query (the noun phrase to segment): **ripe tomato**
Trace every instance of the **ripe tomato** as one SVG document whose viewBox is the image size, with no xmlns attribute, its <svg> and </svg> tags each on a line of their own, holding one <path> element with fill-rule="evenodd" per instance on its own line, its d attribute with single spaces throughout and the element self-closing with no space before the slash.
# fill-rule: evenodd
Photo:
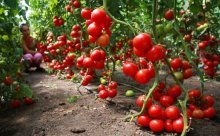
<svg viewBox="0 0 220 136">
<path fill-rule="evenodd" d="M 147 69 L 140 69 L 135 75 L 135 79 L 138 83 L 143 84 L 147 83 L 148 81 L 149 83 L 150 77 L 149 75 L 151 74 L 149 70 Z"/>
<path fill-rule="evenodd" d="M 138 107 L 143 107 L 144 99 L 147 97 L 145 95 L 141 95 L 137 98 L 136 103 Z M 152 100 L 150 97 L 147 102 L 146 106 L 147 110 L 152 104 Z"/>
<path fill-rule="evenodd" d="M 175 58 L 170 61 L 170 66 L 175 70 L 179 69 L 177 68 L 182 68 L 182 64 L 183 66 L 182 61 L 180 58 Z"/>
<path fill-rule="evenodd" d="M 81 16 L 85 19 L 87 20 L 91 18 L 91 14 L 92 10 L 88 8 L 83 8 L 81 11 Z"/>
<path fill-rule="evenodd" d="M 4 81 L 5 85 L 9 85 L 13 83 L 13 81 L 10 75 L 8 75 L 6 76 Z"/>
<path fill-rule="evenodd" d="M 184 126 L 184 122 L 182 117 L 179 118 L 173 121 L 173 124 L 172 124 L 174 132 L 179 133 L 181 133 L 183 130 Z"/>
<path fill-rule="evenodd" d="M 182 92 L 182 90 L 180 86 L 175 84 L 176 85 L 171 86 L 173 87 L 168 88 L 167 93 L 168 95 L 174 97 L 172 98 L 176 98 L 180 96 Z"/>
<path fill-rule="evenodd" d="M 104 99 L 105 99 L 109 96 L 109 92 L 106 90 L 101 90 L 99 93 L 99 98 Z"/>
<path fill-rule="evenodd" d="M 108 85 L 109 88 L 112 89 L 116 89 L 117 87 L 117 82 L 113 81 L 111 81 Z"/>
<path fill-rule="evenodd" d="M 91 14 L 91 19 L 95 22 L 99 24 L 103 24 L 106 19 L 106 14 L 104 10 L 100 8 L 96 8 L 98 9 L 93 10 Z"/>
<path fill-rule="evenodd" d="M 108 96 L 111 98 L 115 97 L 117 94 L 117 90 L 115 89 L 112 89 L 108 90 Z"/>
<path fill-rule="evenodd" d="M 96 40 L 97 44 L 103 47 L 105 47 L 109 44 L 110 40 L 110 38 L 108 34 L 101 34 L 103 35 L 99 36 L 100 37 Z"/>
<path fill-rule="evenodd" d="M 163 131 L 165 124 L 163 120 L 159 119 L 152 119 L 149 124 L 150 128 L 153 132 L 159 132 Z"/>
<path fill-rule="evenodd" d="M 133 41 L 133 45 L 136 49 L 141 50 L 145 52 L 149 50 L 150 49 L 152 45 L 152 41 L 151 36 L 147 33 L 140 33 L 142 34 L 138 34 L 138 35 L 134 37 Z"/>
<path fill-rule="evenodd" d="M 168 118 L 165 122 L 165 130 L 168 132 L 173 132 L 173 125 L 172 127 L 173 121 L 169 119 Z"/>
<path fill-rule="evenodd" d="M 89 57 L 85 57 L 83 60 L 83 66 L 86 68 L 92 68 L 94 64 L 92 59 Z"/>
<path fill-rule="evenodd" d="M 162 95 L 164 95 L 164 92 L 157 87 L 157 88 L 154 89 L 152 95 L 154 100 L 159 101 Z"/>
<path fill-rule="evenodd" d="M 101 52 L 99 50 L 95 50 L 91 52 L 93 53 L 90 54 L 90 58 L 94 61 L 99 61 L 101 56 Z"/>
<path fill-rule="evenodd" d="M 124 65 L 123 66 L 122 70 L 125 75 L 133 77 L 135 76 L 138 70 L 138 66 L 135 64 L 130 62 L 126 62 L 122 64 Z"/>
<path fill-rule="evenodd" d="M 167 107 L 174 104 L 174 100 L 173 97 L 172 97 L 168 95 L 163 95 L 161 96 L 159 101 L 162 106 Z"/>
<path fill-rule="evenodd" d="M 16 99 L 12 100 L 10 103 L 10 107 L 14 109 L 21 107 L 20 106 L 20 101 Z"/>
<path fill-rule="evenodd" d="M 165 109 L 165 116 L 169 119 L 175 120 L 176 119 L 180 117 L 180 111 L 178 107 L 173 105 L 168 107 Z"/>
<path fill-rule="evenodd" d="M 173 10 L 170 9 L 166 11 L 164 15 L 164 18 L 169 21 L 173 20 L 174 19 L 174 15 Z"/>
<path fill-rule="evenodd" d="M 150 106 L 148 110 L 148 113 L 150 117 L 155 118 L 160 118 L 161 120 L 163 113 L 163 109 L 161 108 L 162 107 L 156 104 L 154 104 Z"/>
<path fill-rule="evenodd" d="M 187 69 L 192 67 L 191 66 L 189 62 L 185 60 L 184 61 L 183 59 L 182 64 L 183 69 Z"/>
<path fill-rule="evenodd" d="M 164 59 L 166 53 L 166 49 L 160 45 L 154 45 L 146 54 L 147 61 L 148 60 L 152 62 L 158 61 L 162 59 Z"/>
<path fill-rule="evenodd" d="M 105 86 L 102 84 L 101 83 L 98 87 L 98 91 L 105 90 Z"/>
<path fill-rule="evenodd" d="M 90 24 L 87 29 L 89 36 L 90 34 L 93 38 L 94 36 L 95 38 L 100 36 L 102 31 L 102 27 L 94 22 Z"/>
<path fill-rule="evenodd" d="M 81 4 L 79 0 L 74 0 L 73 5 L 75 8 L 80 8 Z"/>
<path fill-rule="evenodd" d="M 105 61 L 101 60 L 99 61 L 94 61 L 94 68 L 97 69 L 104 69 L 104 65 L 105 67 L 104 62 Z"/>
<path fill-rule="evenodd" d="M 200 90 L 194 89 L 192 89 L 188 91 L 188 95 L 190 100 L 195 99 L 193 98 L 198 98 L 202 95 L 201 94 Z"/>
<path fill-rule="evenodd" d="M 186 79 L 190 78 L 193 74 L 193 72 L 191 68 L 187 68 L 189 69 L 185 69 L 183 72 L 183 76 L 185 80 Z"/>
<path fill-rule="evenodd" d="M 216 112 L 214 108 L 212 107 L 210 107 L 208 108 L 204 110 L 203 109 L 204 115 L 204 117 L 209 118 L 213 118 L 216 114 Z"/>
<path fill-rule="evenodd" d="M 205 49 L 208 44 L 208 41 L 203 41 L 198 43 L 198 48 L 202 50 Z"/>
<path fill-rule="evenodd" d="M 133 51 L 136 56 L 141 57 L 145 57 L 146 56 L 146 52 L 142 50 L 136 49 L 138 48 L 133 47 Z"/>
<path fill-rule="evenodd" d="M 204 112 L 200 109 L 195 109 L 192 113 L 192 117 L 198 119 L 203 119 L 204 117 Z"/>
<path fill-rule="evenodd" d="M 214 105 L 214 101 L 213 97 L 208 95 L 204 95 L 204 97 L 203 95 L 201 99 L 202 105 L 204 108 L 212 107 Z"/>
<path fill-rule="evenodd" d="M 144 114 L 137 117 L 137 124 L 139 124 L 141 126 L 145 127 L 149 127 L 149 122 L 150 124 L 151 118 L 146 114 Z"/>
<path fill-rule="evenodd" d="M 24 103 L 28 105 L 33 104 L 33 102 L 32 98 L 26 97 L 23 99 Z"/>
</svg>

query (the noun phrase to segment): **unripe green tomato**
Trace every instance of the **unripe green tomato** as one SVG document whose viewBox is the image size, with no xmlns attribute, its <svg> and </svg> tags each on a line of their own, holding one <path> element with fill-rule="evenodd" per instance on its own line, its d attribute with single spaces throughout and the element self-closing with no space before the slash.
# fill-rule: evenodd
<svg viewBox="0 0 220 136">
<path fill-rule="evenodd" d="M 160 36 L 164 34 L 164 25 L 160 24 L 156 25 L 156 32 L 157 36 Z"/>
<path fill-rule="evenodd" d="M 100 83 L 102 84 L 106 84 L 107 83 L 105 79 L 104 78 L 100 78 Z"/>
<path fill-rule="evenodd" d="M 181 80 L 179 81 L 183 80 L 183 73 L 181 72 L 174 72 L 174 76 L 179 80 Z"/>
<path fill-rule="evenodd" d="M 125 94 L 127 97 L 131 97 L 135 96 L 135 92 L 132 90 L 127 90 Z"/>
<path fill-rule="evenodd" d="M 169 23 L 165 25 L 164 30 L 165 33 L 168 34 L 166 33 L 171 33 L 173 29 L 173 25 L 170 21 Z"/>
</svg>

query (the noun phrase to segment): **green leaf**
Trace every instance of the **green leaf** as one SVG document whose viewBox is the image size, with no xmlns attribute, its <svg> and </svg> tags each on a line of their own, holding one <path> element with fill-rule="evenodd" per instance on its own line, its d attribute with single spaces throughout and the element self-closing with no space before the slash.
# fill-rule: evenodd
<svg viewBox="0 0 220 136">
<path fill-rule="evenodd" d="M 78 99 L 80 97 L 76 96 L 70 96 L 67 98 L 67 102 L 70 103 L 75 103 Z"/>
<path fill-rule="evenodd" d="M 11 8 L 16 9 L 18 6 L 18 0 L 4 0 L 5 5 L 6 5 Z"/>
</svg>

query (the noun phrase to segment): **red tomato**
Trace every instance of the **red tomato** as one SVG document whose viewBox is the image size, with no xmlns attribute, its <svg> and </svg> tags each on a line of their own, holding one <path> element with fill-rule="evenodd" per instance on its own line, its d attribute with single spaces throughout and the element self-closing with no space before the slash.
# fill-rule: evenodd
<svg viewBox="0 0 220 136">
<path fill-rule="evenodd" d="M 100 36 L 102 31 L 102 27 L 94 22 L 90 24 L 87 29 L 89 35 L 91 35 L 93 37 L 99 37 Z"/>
<path fill-rule="evenodd" d="M 148 60 L 152 62 L 158 61 L 164 59 L 166 53 L 166 49 L 160 45 L 154 45 L 146 54 L 147 61 Z"/>
<path fill-rule="evenodd" d="M 149 122 L 150 124 L 151 118 L 146 114 L 144 114 L 137 117 L 137 124 L 139 124 L 141 126 L 145 127 L 149 127 Z"/>
<path fill-rule="evenodd" d="M 136 73 L 135 78 L 135 79 L 138 83 L 142 84 L 146 84 L 145 83 L 149 82 L 150 78 L 149 74 L 150 75 L 151 74 L 149 70 L 147 69 L 141 69 Z"/>
<path fill-rule="evenodd" d="M 168 88 L 167 93 L 168 95 L 174 97 L 172 98 L 176 98 L 180 96 L 182 92 L 182 90 L 180 86 L 175 84 L 176 85 L 171 86 L 173 87 Z"/>
<path fill-rule="evenodd" d="M 195 99 L 193 98 L 198 98 L 202 95 L 201 94 L 200 90 L 194 89 L 192 89 L 188 91 L 188 95 L 190 100 Z"/>
<path fill-rule="evenodd" d="M 101 83 L 98 87 L 98 91 L 105 90 L 105 86 L 102 84 Z"/>
<path fill-rule="evenodd" d="M 204 117 L 209 118 L 213 118 L 216 114 L 216 112 L 214 108 L 212 107 L 210 107 L 208 108 L 204 110 L 203 109 L 204 115 Z"/>
<path fill-rule="evenodd" d="M 163 95 L 161 96 L 159 101 L 162 106 L 167 107 L 174 104 L 174 100 L 173 97 L 172 97 L 168 95 Z"/>
<path fill-rule="evenodd" d="M 162 107 L 156 104 L 153 104 L 153 106 L 152 104 L 150 108 L 149 106 L 148 112 L 149 116 L 153 118 L 160 118 L 161 119 L 162 118 L 163 110 L 164 109 L 160 108 Z"/>
<path fill-rule="evenodd" d="M 165 122 L 165 130 L 168 132 L 173 132 L 173 125 L 172 127 L 173 121 L 169 119 L 168 118 Z"/>
<path fill-rule="evenodd" d="M 104 69 L 104 65 L 105 67 L 104 62 L 105 61 L 101 60 L 99 61 L 94 61 L 94 68 L 97 69 Z"/>
<path fill-rule="evenodd" d="M 182 64 L 183 66 L 182 61 L 180 58 L 175 58 L 170 61 L 170 66 L 175 70 L 179 69 L 177 68 L 182 68 Z"/>
<path fill-rule="evenodd" d="M 191 66 L 189 62 L 185 60 L 184 61 L 183 59 L 182 64 L 183 69 L 187 69 L 192 67 Z"/>
<path fill-rule="evenodd" d="M 16 99 L 12 100 L 10 103 L 10 107 L 14 109 L 21 107 L 20 106 L 20 101 Z"/>
<path fill-rule="evenodd" d="M 151 36 L 147 33 L 140 33 L 142 34 L 138 34 L 138 35 L 134 37 L 133 41 L 133 45 L 136 49 L 141 50 L 145 52 L 149 50 L 152 46 L 152 41 Z"/>
<path fill-rule="evenodd" d="M 189 69 L 185 69 L 183 72 L 183 76 L 185 80 L 186 79 L 190 78 L 193 74 L 193 72 L 191 68 L 187 68 Z"/>
<path fill-rule="evenodd" d="M 170 9 L 166 11 L 164 15 L 164 18 L 169 21 L 173 20 L 174 19 L 174 15 L 173 10 Z"/>
<path fill-rule="evenodd" d="M 115 89 L 112 89 L 108 90 L 108 96 L 111 98 L 115 97 L 117 94 L 117 90 Z"/>
<path fill-rule="evenodd" d="M 146 52 L 142 50 L 136 49 L 138 48 L 133 47 L 133 51 L 136 56 L 141 57 L 145 57 L 146 56 Z"/>
<path fill-rule="evenodd" d="M 123 66 L 122 70 L 125 75 L 133 77 L 135 76 L 138 70 L 138 66 L 135 64 L 130 62 L 126 62 L 122 64 L 124 65 Z"/>
<path fill-rule="evenodd" d="M 144 99 L 147 97 L 145 95 L 141 95 L 137 98 L 136 103 L 138 107 L 143 107 Z M 146 109 L 150 109 L 149 108 L 152 104 L 152 100 L 153 99 L 149 98 L 146 105 Z"/>
<path fill-rule="evenodd" d="M 203 95 L 201 99 L 202 105 L 204 108 L 212 107 L 214 105 L 214 101 L 213 97 L 208 95 L 204 95 L 204 97 Z"/>
<path fill-rule="evenodd" d="M 74 0 L 73 5 L 75 8 L 80 8 L 81 4 L 79 0 Z"/>
<path fill-rule="evenodd" d="M 106 19 L 106 14 L 104 10 L 100 8 L 96 8 L 98 9 L 93 10 L 91 14 L 91 19 L 95 22 L 99 24 L 103 24 Z"/>
<path fill-rule="evenodd" d="M 85 19 L 87 20 L 91 18 L 91 14 L 92 10 L 88 8 L 83 8 L 81 11 L 81 16 Z"/>
<path fill-rule="evenodd" d="M 175 120 L 176 119 L 180 117 L 180 111 L 178 107 L 173 105 L 168 107 L 165 109 L 165 116 L 169 119 Z"/>
<path fill-rule="evenodd" d="M 203 119 L 204 117 L 204 112 L 200 109 L 195 109 L 192 113 L 192 117 L 198 119 Z"/>
<path fill-rule="evenodd" d="M 117 87 L 117 82 L 113 81 L 111 81 L 108 85 L 109 88 L 112 89 L 116 89 Z"/>
<path fill-rule="evenodd" d="M 91 52 L 93 53 L 90 54 L 90 58 L 94 61 L 99 61 L 101 56 L 101 52 L 99 50 L 95 50 Z"/>
<path fill-rule="evenodd" d="M 104 99 L 105 99 L 109 96 L 109 92 L 106 90 L 101 90 L 99 93 L 99 98 Z"/>
<path fill-rule="evenodd" d="M 192 117 L 192 111 L 189 109 L 186 110 L 188 118 L 191 117 Z"/>
<path fill-rule="evenodd" d="M 9 85 L 13 83 L 13 81 L 10 75 L 6 76 L 4 81 L 5 85 Z"/>
<path fill-rule="evenodd" d="M 153 132 L 160 132 L 164 130 L 164 128 L 165 124 L 163 120 L 159 119 L 152 119 L 149 124 L 150 128 Z"/>
<path fill-rule="evenodd" d="M 159 89 L 160 88 L 155 88 L 152 93 L 153 98 L 154 100 L 159 101 L 162 95 L 164 95 L 164 92 Z"/>
<path fill-rule="evenodd" d="M 183 130 L 184 126 L 184 122 L 182 117 L 179 118 L 173 121 L 173 124 L 172 124 L 174 132 L 179 133 L 181 133 Z"/>
<path fill-rule="evenodd" d="M 109 43 L 110 42 L 110 38 L 108 34 L 102 34 L 96 41 L 98 45 L 103 46 L 101 47 L 106 47 Z"/>
<path fill-rule="evenodd" d="M 198 43 L 198 48 L 202 50 L 205 49 L 208 44 L 208 41 L 203 41 Z"/>
<path fill-rule="evenodd" d="M 24 103 L 28 105 L 33 104 L 33 102 L 32 98 L 25 97 L 24 100 L 23 98 Z"/>
<path fill-rule="evenodd" d="M 83 66 L 86 68 L 92 68 L 94 64 L 92 59 L 89 57 L 85 57 L 83 60 Z"/>
</svg>

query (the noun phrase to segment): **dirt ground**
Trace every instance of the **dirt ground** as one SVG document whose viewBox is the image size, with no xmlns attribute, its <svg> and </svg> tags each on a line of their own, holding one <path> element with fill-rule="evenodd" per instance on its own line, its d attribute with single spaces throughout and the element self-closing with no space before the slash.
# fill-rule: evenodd
<svg viewBox="0 0 220 136">
<path fill-rule="evenodd" d="M 117 97 L 111 100 L 104 100 L 96 99 L 95 95 L 96 93 L 96 86 L 98 82 L 93 83 L 86 88 L 82 87 L 80 88 L 81 96 L 77 89 L 78 84 L 76 84 L 66 80 L 60 80 L 55 76 L 42 72 L 33 72 L 26 76 L 26 79 L 32 88 L 34 93 L 37 97 L 37 101 L 33 104 L 29 106 L 25 105 L 18 109 L 5 112 L 0 114 L 0 136 L 72 136 L 76 135 L 85 136 L 144 136 L 167 135 L 176 135 L 172 134 L 161 133 L 157 134 L 153 133 L 146 128 L 139 127 L 134 120 L 130 122 L 126 122 L 122 119 L 127 115 L 139 110 L 136 106 L 135 103 L 136 98 L 140 94 L 144 94 L 141 92 L 136 90 L 136 97 L 130 98 L 125 96 L 125 91 L 128 89 L 135 89 L 131 87 L 119 84 Z M 215 99 L 215 107 L 218 115 L 213 119 L 195 120 L 192 121 L 192 130 L 186 135 L 193 136 L 220 136 L 220 89 L 220 82 L 213 80 L 205 82 L 206 93 L 213 95 Z M 146 86 L 137 85 L 136 83 L 122 75 L 119 71 L 115 76 L 114 80 L 118 81 L 118 82 L 132 85 L 142 89 L 146 88 Z M 187 86 L 195 88 L 199 86 L 198 79 L 197 77 L 193 77 L 186 81 Z M 66 100 L 71 96 L 77 96 L 78 100 L 74 103 L 70 103 Z M 90 93 L 91 90 L 94 93 Z"/>
</svg>

